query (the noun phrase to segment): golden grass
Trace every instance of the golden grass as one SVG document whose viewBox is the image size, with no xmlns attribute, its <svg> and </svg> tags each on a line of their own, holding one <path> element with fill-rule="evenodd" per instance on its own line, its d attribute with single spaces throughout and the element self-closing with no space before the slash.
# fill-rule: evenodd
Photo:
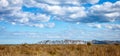
<svg viewBox="0 0 120 56">
<path fill-rule="evenodd" d="M 75 45 L 71 44 L 59 45 L 61 44 L 57 45 L 49 45 L 41 44 L 43 45 L 33 44 L 24 44 L 20 45 L 0 45 L 0 56 L 120 56 L 120 45 Z"/>
</svg>

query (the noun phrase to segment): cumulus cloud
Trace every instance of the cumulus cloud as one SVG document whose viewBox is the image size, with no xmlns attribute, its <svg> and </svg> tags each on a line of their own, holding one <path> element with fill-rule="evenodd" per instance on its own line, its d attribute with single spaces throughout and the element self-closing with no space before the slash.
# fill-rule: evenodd
<svg viewBox="0 0 120 56">
<path fill-rule="evenodd" d="M 44 14 L 39 14 L 35 15 L 34 13 L 26 12 L 19 11 L 17 12 L 11 13 L 8 15 L 4 15 L 1 17 L 5 19 L 4 20 L 11 22 L 20 23 L 27 24 L 28 23 L 41 22 L 48 22 L 50 20 L 50 16 L 48 16 Z"/>
<path fill-rule="evenodd" d="M 49 31 L 41 32 L 45 30 L 41 30 L 37 32 L 23 32 L 25 31 L 17 32 L 7 32 L 3 26 L 5 25 L 0 26 L 0 38 L 13 39 L 22 39 L 26 41 L 25 37 L 26 38 L 32 38 L 30 39 L 38 38 L 38 40 L 42 38 L 42 39 L 44 38 L 48 39 L 49 38 L 53 39 L 54 38 L 60 39 L 67 38 L 71 39 L 75 38 L 82 39 L 118 39 L 116 40 L 120 39 L 120 23 L 119 25 L 120 19 L 120 1 L 117 1 L 113 3 L 111 2 L 105 2 L 102 4 L 96 4 L 100 1 L 98 0 L 0 0 L 0 22 L 7 22 L 13 25 L 19 25 L 17 24 L 28 26 L 42 28 L 52 28 L 59 31 L 52 31 L 53 29 L 49 30 L 51 31 L 47 32 Z M 54 28 L 56 25 L 59 25 L 60 23 L 56 24 L 59 21 L 74 23 L 72 22 L 76 23 L 75 24 L 69 25 L 69 23 L 65 24 L 63 28 L 58 28 L 57 27 L 61 27 L 62 25 L 56 27 L 57 28 Z M 83 5 L 90 5 L 89 4 L 92 6 L 87 7 Z M 97 28 L 96 29 L 96 31 L 93 31 L 93 28 Z M 35 11 L 33 11 L 29 10 L 29 8 L 33 10 Z M 89 27 L 93 27 L 91 28 L 86 28 Z M 57 21 L 53 21 L 55 20 L 59 20 Z M 72 26 L 69 28 L 70 25 Z M 35 9 L 36 7 L 37 9 L 37 10 Z M 87 24 L 88 26 L 86 26 Z M 61 29 L 59 30 L 57 29 Z M 25 7 L 27 8 L 24 8 Z M 25 9 L 27 10 L 24 10 Z M 67 28 L 64 28 L 65 27 Z M 64 31 L 61 31 L 62 30 Z M 21 38 L 22 37 L 24 38 Z"/>
<path fill-rule="evenodd" d="M 86 23 L 87 21 L 87 23 L 90 22 L 113 22 L 119 20 L 120 16 L 120 9 L 119 11 L 120 7 L 119 8 L 120 1 L 118 1 L 114 3 L 108 2 L 104 2 L 104 3 L 99 5 L 99 4 L 91 6 L 87 11 L 86 8 L 87 7 L 81 6 L 67 6 L 66 4 L 62 3 L 61 2 L 63 2 L 58 0 L 55 2 L 59 2 L 56 6 L 56 4 L 52 3 L 48 3 L 48 1 L 44 0 L 46 1 L 39 1 L 37 2 L 42 3 L 42 6 L 44 3 L 44 7 L 43 5 L 42 8 L 45 9 L 45 11 L 49 12 L 50 15 L 53 15 L 59 18 L 61 19 L 59 20 L 68 21 L 78 21 Z M 94 1 L 90 0 L 85 1 L 87 0 L 83 1 L 80 2 L 84 3 L 85 2 L 87 3 L 91 3 L 89 2 L 93 3 L 97 3 L 99 0 Z M 57 5 L 59 4 L 63 4 L 65 5 L 60 6 L 62 5 Z M 54 5 L 49 5 L 49 4 L 53 4 Z M 77 0 L 73 0 L 75 1 Z"/>
<path fill-rule="evenodd" d="M 55 6 L 52 6 L 48 7 L 47 11 L 51 12 L 51 14 L 55 15 L 57 17 L 61 18 L 61 20 L 70 21 L 74 21 L 75 19 L 75 22 L 78 18 L 82 18 L 86 16 L 86 12 L 84 10 L 86 9 L 83 7 L 67 7 Z"/>
<path fill-rule="evenodd" d="M 44 22 L 48 22 L 50 20 L 50 16 L 48 15 L 39 13 L 35 14 L 30 12 L 26 12 L 22 11 L 22 6 L 24 6 L 24 4 L 25 4 L 23 0 L 0 0 L 0 5 L 1 3 L 0 8 L 0 20 L 3 21 L 8 22 L 14 25 L 15 24 L 22 24 L 30 26 L 28 25 L 31 24 L 32 24 Z"/>
<path fill-rule="evenodd" d="M 1 6 L 0 7 L 5 7 L 8 6 L 9 2 L 8 4 L 7 0 L 1 0 L 0 2 Z M 4 6 L 2 6 L 2 5 L 3 5 Z"/>
<path fill-rule="evenodd" d="M 78 5 L 86 3 L 94 4 L 99 2 L 99 0 L 83 0 L 85 1 L 81 0 L 34 0 L 41 3 L 45 3 L 53 5 L 66 5 L 67 4 Z"/>
<path fill-rule="evenodd" d="M 89 12 L 88 13 L 88 19 L 89 17 L 91 21 L 96 22 L 96 21 L 101 22 L 112 22 L 120 20 L 120 9 L 119 11 L 120 7 L 120 1 L 118 1 L 114 3 L 108 2 L 106 2 L 100 5 L 95 5 L 91 7 Z M 86 18 L 86 20 L 87 20 L 87 19 Z"/>
<path fill-rule="evenodd" d="M 1 4 L 0 7 L 0 14 L 1 14 L 5 13 L 3 14 L 7 13 L 6 14 L 11 12 L 18 11 L 21 9 L 22 1 L 23 0 L 1 0 L 0 3 Z M 14 1 L 14 2 L 13 3 L 13 1 Z"/>
<path fill-rule="evenodd" d="M 27 1 L 19 0 L 14 0 L 16 1 L 12 0 L 1 0 L 0 3 L 1 4 L 0 7 L 0 20 L 7 22 L 9 22 L 14 25 L 15 24 L 19 24 L 17 23 L 22 24 L 28 25 L 31 24 L 41 23 L 38 25 L 38 24 L 35 26 L 41 27 L 43 24 L 40 22 L 49 22 L 51 16 L 53 15 L 57 17 L 60 17 L 62 21 L 63 20 L 68 20 L 70 21 L 75 20 L 82 17 L 86 16 L 86 13 L 84 11 L 85 8 L 80 6 L 76 7 L 78 6 L 73 7 L 69 6 L 67 7 L 66 5 L 62 6 L 56 5 L 50 5 L 45 3 L 52 3 L 50 4 L 58 3 L 56 4 L 63 2 L 63 1 L 52 0 L 49 2 L 46 0 L 41 1 L 35 0 L 36 1 L 32 0 Z M 41 8 L 45 10 L 47 12 L 43 14 L 39 13 L 35 14 L 31 12 L 28 12 L 22 11 L 22 6 L 32 7 Z M 54 26 L 56 24 L 51 23 L 53 24 L 47 24 L 44 26 L 48 26 L 50 28 Z M 79 15 L 80 14 L 82 15 Z M 65 18 L 67 19 L 64 19 Z"/>
<path fill-rule="evenodd" d="M 73 1 L 65 0 L 66 1 L 60 0 L 49 0 L 51 1 L 45 0 L 36 0 L 34 1 L 30 0 L 31 4 L 30 6 L 30 4 L 25 2 L 25 6 L 30 7 L 35 7 L 40 8 L 46 11 L 44 12 L 50 15 L 57 17 L 55 18 L 60 18 L 60 20 L 67 21 L 79 21 L 83 18 L 86 17 L 86 13 L 85 9 L 87 8 L 84 7 L 80 5 L 82 4 L 86 4 L 91 3 L 89 4 L 94 4 L 100 1 L 98 0 L 84 0 L 86 1 L 78 0 L 71 0 Z M 79 3 L 79 7 L 78 5 Z M 75 6 L 72 6 L 73 5 Z"/>
<path fill-rule="evenodd" d="M 26 25 L 31 26 L 31 24 L 37 27 L 40 27 L 41 28 L 45 26 L 46 27 L 51 28 L 56 25 L 54 24 L 56 23 L 50 23 L 51 17 L 54 17 L 54 19 L 61 20 L 67 22 L 81 22 L 85 23 L 96 22 L 111 22 L 120 21 L 120 1 L 118 1 L 114 3 L 109 2 L 105 2 L 102 4 L 95 4 L 97 3 L 100 1 L 98 0 L 83 0 L 85 1 L 81 0 L 48 0 L 50 1 L 46 0 L 27 0 L 29 1 L 23 0 L 0 0 L 0 21 L 3 21 L 8 22 L 14 25 L 15 24 L 22 24 Z M 28 8 L 34 8 L 32 7 L 36 8 L 41 9 L 45 12 L 42 12 L 42 13 L 38 11 L 37 13 L 27 11 L 23 11 L 23 6 L 27 7 Z M 82 4 L 93 4 L 95 5 L 93 5 L 87 9 L 84 5 L 83 7 Z M 51 24 L 48 24 L 49 23 Z"/>
</svg>

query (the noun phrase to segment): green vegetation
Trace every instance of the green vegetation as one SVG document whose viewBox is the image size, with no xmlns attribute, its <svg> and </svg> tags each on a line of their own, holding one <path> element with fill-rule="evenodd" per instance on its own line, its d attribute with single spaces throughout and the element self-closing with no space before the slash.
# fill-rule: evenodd
<svg viewBox="0 0 120 56">
<path fill-rule="evenodd" d="M 79 45 L 81 44 L 77 45 L 73 44 L 61 44 L 55 45 L 41 44 L 42 45 L 34 44 L 29 44 L 13 45 L 0 45 L 0 56 L 120 56 L 120 45 L 116 44 L 118 45 L 96 45 L 88 43 L 86 46 L 86 44 L 82 45 L 83 44 Z"/>
</svg>

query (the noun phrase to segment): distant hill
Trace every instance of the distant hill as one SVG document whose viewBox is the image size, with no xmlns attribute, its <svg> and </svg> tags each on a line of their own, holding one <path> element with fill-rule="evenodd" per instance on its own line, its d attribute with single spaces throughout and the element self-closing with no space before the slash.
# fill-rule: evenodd
<svg viewBox="0 0 120 56">
<path fill-rule="evenodd" d="M 90 41 L 94 44 L 120 44 L 120 41 L 115 41 L 103 40 L 104 41 L 96 40 L 95 40 Z"/>
<path fill-rule="evenodd" d="M 120 44 L 120 41 L 116 41 L 104 40 L 100 40 L 102 41 L 98 40 L 87 41 L 79 40 L 43 40 L 45 41 L 41 41 L 36 44 L 87 44 L 88 42 L 94 44 Z"/>
</svg>

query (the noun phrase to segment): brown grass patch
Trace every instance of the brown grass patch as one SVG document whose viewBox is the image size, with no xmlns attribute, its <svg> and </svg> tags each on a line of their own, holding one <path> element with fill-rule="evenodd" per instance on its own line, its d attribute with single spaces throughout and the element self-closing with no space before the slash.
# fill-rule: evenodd
<svg viewBox="0 0 120 56">
<path fill-rule="evenodd" d="M 59 45 L 61 44 L 55 45 L 49 45 L 41 44 L 43 45 L 33 44 L 23 44 L 21 45 L 0 45 L 0 56 L 120 56 L 120 45 L 89 45 L 91 46 L 87 45 L 79 45 L 69 44 Z"/>
</svg>

